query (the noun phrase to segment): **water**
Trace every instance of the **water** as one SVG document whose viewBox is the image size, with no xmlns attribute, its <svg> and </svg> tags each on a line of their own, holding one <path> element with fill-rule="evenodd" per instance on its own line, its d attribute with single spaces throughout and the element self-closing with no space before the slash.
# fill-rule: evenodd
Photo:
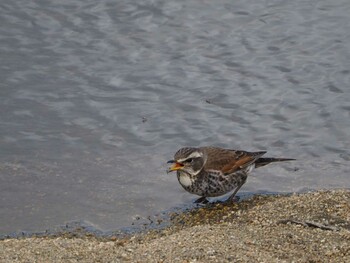
<svg viewBox="0 0 350 263">
<path fill-rule="evenodd" d="M 129 226 L 136 217 L 144 217 L 192 202 L 197 197 L 183 191 L 174 174 L 165 175 L 166 161 L 172 158 L 176 150 L 183 146 L 213 145 L 246 150 L 267 150 L 269 156 L 297 158 L 298 162 L 269 165 L 254 172 L 240 192 L 290 192 L 324 188 L 350 187 L 350 117 L 350 2 L 346 0 L 276 1 L 123 1 L 95 0 L 46 1 L 2 0 L 0 6 L 0 68 L 0 209 L 0 234 L 18 231 L 40 231 L 71 221 L 85 220 L 100 229 L 108 230 Z"/>
</svg>

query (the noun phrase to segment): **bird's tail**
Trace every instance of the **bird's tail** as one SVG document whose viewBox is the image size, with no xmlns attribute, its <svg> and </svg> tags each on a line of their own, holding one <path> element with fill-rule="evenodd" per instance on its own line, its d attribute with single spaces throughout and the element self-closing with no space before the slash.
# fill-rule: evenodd
<svg viewBox="0 0 350 263">
<path fill-rule="evenodd" d="M 273 162 L 291 161 L 296 160 L 297 159 L 285 158 L 260 158 L 255 161 L 255 166 L 256 168 L 261 167 Z"/>
</svg>

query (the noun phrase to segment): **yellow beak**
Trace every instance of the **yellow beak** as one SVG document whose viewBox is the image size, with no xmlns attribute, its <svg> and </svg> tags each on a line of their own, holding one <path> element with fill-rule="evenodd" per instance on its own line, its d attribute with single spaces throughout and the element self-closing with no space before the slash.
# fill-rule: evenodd
<svg viewBox="0 0 350 263">
<path fill-rule="evenodd" d="M 171 161 L 168 161 L 168 163 L 174 163 L 167 169 L 167 173 L 178 170 L 183 168 L 184 165 L 173 160 L 169 160 Z"/>
</svg>

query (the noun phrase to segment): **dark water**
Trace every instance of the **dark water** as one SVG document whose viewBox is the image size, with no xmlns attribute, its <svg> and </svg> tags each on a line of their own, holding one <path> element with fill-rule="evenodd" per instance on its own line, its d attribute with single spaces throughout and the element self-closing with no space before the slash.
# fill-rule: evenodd
<svg viewBox="0 0 350 263">
<path fill-rule="evenodd" d="M 196 197 L 185 192 L 176 181 L 175 174 L 165 175 L 166 163 L 181 146 L 214 145 L 247 150 L 267 150 L 270 156 L 297 158 L 297 162 L 272 165 L 255 171 L 241 192 L 257 192 L 261 191 L 288 192 L 325 188 L 350 187 L 350 0 L 272 1 L 134 1 L 90 0 L 48 1 L 2 0 L 0 4 L 0 141 L 0 234 L 21 230 L 32 231 L 42 230 L 74 220 L 84 220 L 99 228 L 106 230 L 129 226 L 134 219 L 190 203 Z"/>
</svg>

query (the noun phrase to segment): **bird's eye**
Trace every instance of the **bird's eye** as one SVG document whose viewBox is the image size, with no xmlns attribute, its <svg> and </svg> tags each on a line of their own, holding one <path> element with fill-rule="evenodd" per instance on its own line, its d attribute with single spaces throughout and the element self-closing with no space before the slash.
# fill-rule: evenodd
<svg viewBox="0 0 350 263">
<path fill-rule="evenodd" d="M 187 161 L 185 162 L 192 163 L 194 159 L 192 158 L 190 158 L 186 160 Z"/>
</svg>

